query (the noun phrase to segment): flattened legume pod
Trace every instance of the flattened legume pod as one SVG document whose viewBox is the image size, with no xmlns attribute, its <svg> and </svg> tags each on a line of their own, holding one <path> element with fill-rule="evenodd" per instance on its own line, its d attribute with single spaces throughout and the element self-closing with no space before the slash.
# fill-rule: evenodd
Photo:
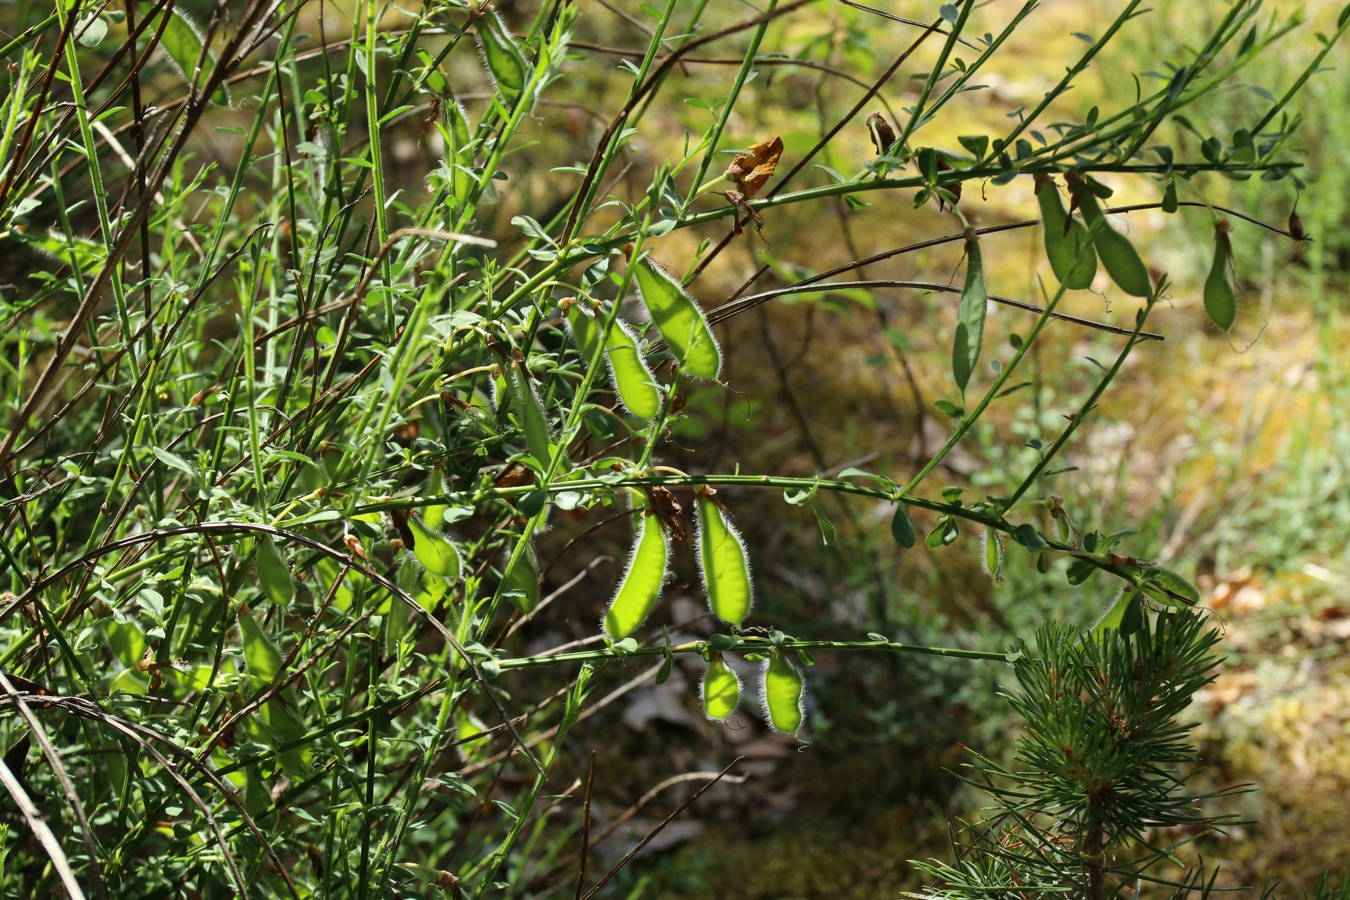
<svg viewBox="0 0 1350 900">
<path fill-rule="evenodd" d="M 1233 326 L 1236 314 L 1236 296 L 1232 285 L 1229 280 L 1228 271 L 1232 257 L 1231 243 L 1228 234 L 1231 228 L 1226 221 L 1221 221 L 1216 225 L 1215 250 L 1212 265 L 1204 285 L 1203 297 L 1205 309 L 1213 322 L 1226 332 Z"/>
<path fill-rule="evenodd" d="M 448 132 L 450 139 L 446 148 L 447 164 L 452 171 L 451 182 L 455 201 L 458 206 L 467 202 L 475 180 L 470 170 L 474 167 L 475 153 L 472 143 L 472 131 L 467 113 L 456 99 L 447 105 L 447 116 L 450 125 Z"/>
<path fill-rule="evenodd" d="M 429 528 L 434 530 L 440 528 L 445 516 L 448 506 L 444 504 L 430 504 L 422 508 L 424 524 Z M 434 468 L 430 474 L 426 488 L 428 496 L 444 496 L 448 491 L 442 471 L 438 468 Z"/>
<path fill-rule="evenodd" d="M 795 733 L 801 726 L 804 716 L 804 683 L 800 672 L 792 661 L 778 648 L 773 648 L 764 664 L 763 699 L 769 725 L 775 730 L 787 733 Z"/>
<path fill-rule="evenodd" d="M 1193 606 L 1199 602 L 1200 598 L 1199 592 L 1190 582 L 1174 571 L 1159 566 L 1159 573 L 1143 587 L 1144 592 L 1152 599 L 1166 606 L 1175 607 Z"/>
<path fill-rule="evenodd" d="M 981 535 L 982 567 L 985 577 L 996 584 L 1002 584 L 1001 567 L 1003 556 L 1003 549 L 998 534 L 992 529 L 986 526 Z"/>
<path fill-rule="evenodd" d="M 512 105 L 524 89 L 527 81 L 528 67 L 516 41 L 509 33 L 495 10 L 481 9 L 474 14 L 473 28 L 483 60 L 506 106 Z"/>
<path fill-rule="evenodd" d="M 747 553 L 741 536 L 729 521 L 723 507 L 709 490 L 699 492 L 697 498 L 699 562 L 711 610 L 718 618 L 737 626 L 743 622 L 752 605 L 752 585 Z"/>
<path fill-rule="evenodd" d="M 647 420 L 655 419 L 661 410 L 662 396 L 656 385 L 656 380 L 639 349 L 636 336 L 622 320 L 616 320 L 606 342 L 606 353 L 615 390 L 624 407 L 632 414 Z"/>
<path fill-rule="evenodd" d="M 259 686 L 271 682 L 282 669 L 283 659 L 277 647 L 261 629 L 250 610 L 244 608 L 239 611 L 239 619 L 246 669 L 249 675 L 257 679 Z"/>
<path fill-rule="evenodd" d="M 1090 287 L 1097 271 L 1097 255 L 1086 226 L 1078 220 L 1068 215 L 1058 192 L 1055 181 L 1050 176 L 1037 176 L 1036 192 L 1043 222 L 1045 250 L 1053 272 L 1066 289 L 1082 290 Z"/>
<path fill-rule="evenodd" d="M 290 572 L 271 535 L 263 533 L 258 535 L 255 562 L 260 583 L 266 596 L 275 604 L 286 607 L 294 597 L 294 588 Z"/>
<path fill-rule="evenodd" d="M 973 229 L 968 229 L 966 235 L 966 248 L 968 263 L 965 282 L 959 304 L 952 359 L 954 376 L 958 386 L 963 394 L 980 356 L 983 332 L 987 314 L 988 298 L 978 237 Z"/>
<path fill-rule="evenodd" d="M 511 594 L 511 598 L 521 612 L 527 614 L 533 611 L 539 602 L 539 575 L 537 559 L 531 544 L 525 549 L 506 581 L 505 588 Z M 503 561 L 503 566 L 509 561 L 509 554 Z"/>
<path fill-rule="evenodd" d="M 649 513 L 646 501 L 633 494 L 635 541 L 628 565 L 615 596 L 604 618 L 603 628 L 614 641 L 622 640 L 632 634 L 648 616 L 659 598 L 665 578 L 669 555 L 668 539 L 658 516 Z"/>
<path fill-rule="evenodd" d="M 527 447 L 531 456 L 543 467 L 550 463 L 551 445 L 550 434 L 543 405 L 528 376 L 523 360 L 516 359 L 502 365 L 502 373 L 516 413 L 525 434 Z"/>
<path fill-rule="evenodd" d="M 721 653 L 713 652 L 710 657 L 702 679 L 700 689 L 704 711 L 708 719 L 717 722 L 723 721 L 735 710 L 740 698 L 741 685 L 739 677 L 726 663 Z"/>
<path fill-rule="evenodd" d="M 409 515 L 407 521 L 409 531 L 414 540 L 411 550 L 415 558 L 428 572 L 450 579 L 457 579 L 461 571 L 461 557 L 455 545 L 438 532 L 430 529 L 415 515 Z"/>
<path fill-rule="evenodd" d="M 645 252 L 634 264 L 635 278 L 640 296 L 659 332 L 686 373 L 699 378 L 716 379 L 720 371 L 721 359 L 720 349 L 700 308 L 675 277 L 654 262 Z"/>
<path fill-rule="evenodd" d="M 579 298 L 572 298 L 562 301 L 568 330 L 583 358 L 589 364 L 595 359 L 600 346 L 600 326 L 594 316 Z"/>
<path fill-rule="evenodd" d="M 1152 282 L 1146 266 L 1130 241 L 1125 235 L 1115 230 L 1105 218 L 1095 197 L 1085 183 L 1075 186 L 1075 194 L 1086 225 L 1090 231 L 1094 246 L 1107 273 L 1122 291 L 1131 296 L 1146 298 L 1152 293 Z"/>
</svg>

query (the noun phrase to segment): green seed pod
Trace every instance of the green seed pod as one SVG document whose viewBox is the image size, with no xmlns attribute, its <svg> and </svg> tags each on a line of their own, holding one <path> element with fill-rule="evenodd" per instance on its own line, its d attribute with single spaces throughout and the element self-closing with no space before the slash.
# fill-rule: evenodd
<svg viewBox="0 0 1350 900">
<path fill-rule="evenodd" d="M 675 277 L 656 264 L 647 253 L 634 262 L 635 278 L 640 296 L 659 332 L 686 373 L 697 378 L 716 379 L 721 367 L 720 349 L 700 308 Z"/>
<path fill-rule="evenodd" d="M 278 649 L 261 629 L 251 611 L 245 607 L 239 610 L 239 620 L 246 667 L 248 674 L 257 679 L 259 685 L 271 682 L 282 669 L 283 659 Z"/>
<path fill-rule="evenodd" d="M 1003 559 L 1003 548 L 998 534 L 987 526 L 981 533 L 981 564 L 985 577 L 996 584 L 1002 584 L 1001 567 Z"/>
<path fill-rule="evenodd" d="M 468 762 L 480 762 L 487 758 L 487 748 L 490 741 L 479 736 L 488 730 L 484 723 L 473 713 L 461 708 L 456 711 L 457 735 L 457 748 L 463 759 Z"/>
<path fill-rule="evenodd" d="M 453 580 L 459 579 L 461 571 L 461 557 L 455 545 L 438 532 L 430 529 L 415 515 L 409 515 L 407 520 L 408 530 L 414 540 L 410 549 L 416 559 L 427 571 L 439 576 Z"/>
<path fill-rule="evenodd" d="M 1067 214 L 1053 179 L 1048 176 L 1037 176 L 1036 192 L 1044 228 L 1044 239 L 1047 256 L 1056 277 L 1066 289 L 1081 290 L 1089 288 L 1096 274 L 1097 258 L 1088 230 L 1083 223 Z"/>
<path fill-rule="evenodd" d="M 439 529 L 443 523 L 448 506 L 444 504 L 430 504 L 422 508 L 423 521 L 428 528 L 434 530 Z M 428 496 L 444 496 L 448 491 L 442 471 L 438 468 L 433 468 L 428 479 L 426 491 Z"/>
<path fill-rule="evenodd" d="M 527 448 L 531 456 L 542 466 L 547 466 L 551 457 L 551 438 L 543 405 L 528 377 L 523 360 L 518 359 L 502 366 L 502 372 L 512 403 L 525 433 Z"/>
<path fill-rule="evenodd" d="M 265 702 L 262 708 L 262 723 L 269 742 L 275 747 L 287 744 L 304 736 L 306 729 L 287 705 L 287 700 L 280 697 L 273 697 Z M 292 779 L 300 779 L 308 774 L 308 760 L 312 751 L 307 747 L 294 747 L 279 753 L 278 758 L 282 772 Z"/>
<path fill-rule="evenodd" d="M 982 258 L 977 235 L 972 228 L 966 231 L 966 248 L 968 263 L 965 282 L 959 305 L 952 360 L 954 376 L 960 390 L 963 394 L 980 356 L 983 332 L 987 315 L 988 297 L 983 271 Z"/>
<path fill-rule="evenodd" d="M 180 72 L 190 87 L 203 84 L 211 76 L 216 64 L 216 56 L 208 51 L 203 53 L 205 41 L 204 32 L 198 24 L 178 10 L 171 8 L 167 23 L 161 23 L 162 13 L 156 14 L 145 27 L 145 34 L 159 34 L 161 48 Z M 216 104 L 228 106 L 231 101 L 230 91 L 223 81 L 210 96 L 210 100 Z M 139 5 L 142 15 L 149 16 L 155 8 L 155 4 L 142 1 Z M 200 59 L 200 73 L 195 69 Z"/>
<path fill-rule="evenodd" d="M 795 664 L 775 647 L 770 653 L 764 665 L 763 690 L 763 701 L 769 725 L 776 731 L 795 734 L 800 727 L 804 717 L 804 685 L 802 677 Z"/>
<path fill-rule="evenodd" d="M 721 653 L 713 652 L 710 657 L 701 682 L 700 691 L 705 714 L 709 720 L 716 722 L 724 721 L 735 709 L 740 699 L 741 683 L 739 677 L 725 662 Z"/>
<path fill-rule="evenodd" d="M 1146 299 L 1152 293 L 1153 285 L 1146 266 L 1127 237 L 1113 228 L 1105 218 L 1094 196 L 1085 184 L 1075 185 L 1075 194 L 1085 222 L 1092 236 L 1094 246 L 1103 266 L 1111 278 L 1126 294 Z"/>
<path fill-rule="evenodd" d="M 1113 597 L 1105 606 L 1090 630 L 1094 635 L 1119 628 L 1128 605 L 1137 599 L 1132 592 L 1127 593 L 1123 583 Z"/>
<path fill-rule="evenodd" d="M 528 65 L 515 39 L 510 35 L 502 21 L 494 10 L 482 8 L 474 13 L 472 24 L 482 58 L 501 96 L 504 106 L 511 107 L 524 89 L 528 78 Z"/>
<path fill-rule="evenodd" d="M 456 206 L 467 203 L 476 180 L 469 170 L 474 169 L 475 157 L 475 150 L 472 144 L 472 131 L 468 114 L 457 100 L 447 104 L 446 113 L 450 126 L 448 131 L 443 131 L 443 138 L 448 138 L 446 142 L 447 164 L 452 171 L 451 182 Z"/>
<path fill-rule="evenodd" d="M 526 547 L 506 581 L 505 586 L 513 601 L 522 613 L 528 614 L 536 608 L 540 600 L 538 563 L 532 545 Z"/>
<path fill-rule="evenodd" d="M 294 587 L 289 570 L 270 534 L 263 533 L 258 536 L 255 563 L 259 580 L 265 594 L 275 605 L 286 607 L 294 597 Z"/>
<path fill-rule="evenodd" d="M 1232 258 L 1231 242 L 1228 236 L 1231 226 L 1225 221 L 1221 221 L 1216 225 L 1215 250 L 1212 265 L 1204 285 L 1203 297 L 1205 309 L 1213 322 L 1226 332 L 1231 329 L 1236 317 L 1236 296 L 1232 285 L 1229 280 L 1228 273 Z"/>
<path fill-rule="evenodd" d="M 725 510 L 710 491 L 700 491 L 697 497 L 699 564 L 711 610 L 721 620 L 739 626 L 748 614 L 752 604 L 752 586 L 747 554 L 741 536 L 728 520 Z"/>
<path fill-rule="evenodd" d="M 616 320 L 607 339 L 606 350 L 612 381 L 616 392 L 624 407 L 634 415 L 650 421 L 658 417 L 662 404 L 662 396 L 654 376 L 639 349 L 636 336 L 623 320 Z"/>
<path fill-rule="evenodd" d="M 603 621 L 604 630 L 615 641 L 622 640 L 632 634 L 648 616 L 658 599 L 664 582 L 669 556 L 669 546 L 666 534 L 658 517 L 649 513 L 646 501 L 633 495 L 636 538 L 627 568 Z"/>
<path fill-rule="evenodd" d="M 582 301 L 576 298 L 562 301 L 565 312 L 566 323 L 573 340 L 585 361 L 589 364 L 595 360 L 600 347 L 600 327 L 593 314 L 583 307 Z"/>
<path fill-rule="evenodd" d="M 1174 571 L 1159 566 L 1159 573 L 1143 587 L 1144 593 L 1157 602 L 1166 606 L 1178 608 L 1196 605 L 1200 600 L 1199 592 L 1190 582 Z"/>
</svg>

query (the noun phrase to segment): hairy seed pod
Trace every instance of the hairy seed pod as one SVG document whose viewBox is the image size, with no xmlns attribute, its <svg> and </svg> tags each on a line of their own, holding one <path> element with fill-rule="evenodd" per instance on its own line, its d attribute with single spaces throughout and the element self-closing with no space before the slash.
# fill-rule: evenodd
<svg viewBox="0 0 1350 900">
<path fill-rule="evenodd" d="M 244 608 L 239 617 L 246 669 L 257 686 L 261 687 L 274 681 L 282 671 L 283 659 L 278 649 L 261 629 L 251 613 Z M 288 705 L 294 702 L 293 692 L 288 689 L 264 702 L 254 728 L 259 736 L 275 746 L 291 743 L 303 736 L 306 730 L 295 716 Z M 303 777 L 307 772 L 308 749 L 292 748 L 279 754 L 278 760 L 288 777 Z"/>
<path fill-rule="evenodd" d="M 1086 226 L 1067 214 L 1053 178 L 1046 176 L 1037 176 L 1036 193 L 1042 217 L 1046 254 L 1056 278 L 1069 290 L 1082 290 L 1090 287 L 1097 271 L 1097 255 Z"/>
<path fill-rule="evenodd" d="M 657 386 L 656 378 L 648 366 L 638 347 L 637 338 L 625 322 L 616 320 L 607 338 L 606 351 L 612 382 L 619 399 L 624 407 L 634 415 L 650 421 L 656 418 L 662 406 L 662 395 Z"/>
<path fill-rule="evenodd" d="M 510 107 L 524 90 L 528 76 L 528 67 L 524 56 L 515 40 L 509 33 L 497 13 L 489 9 L 480 9 L 475 15 L 472 23 L 482 59 L 496 86 L 505 106 Z"/>
<path fill-rule="evenodd" d="M 409 515 L 407 521 L 408 529 L 413 539 L 413 544 L 410 548 L 414 557 L 427 571 L 439 576 L 453 580 L 459 578 L 461 571 L 461 557 L 455 545 L 438 532 L 430 529 L 416 515 Z"/>
<path fill-rule="evenodd" d="M 1129 239 L 1123 234 L 1115 230 L 1105 218 L 1095 197 L 1085 184 L 1076 185 L 1076 196 L 1086 224 L 1091 234 L 1094 246 L 1103 266 L 1111 278 L 1123 292 L 1131 296 L 1146 298 L 1152 293 L 1153 287 L 1147 268 Z"/>
<path fill-rule="evenodd" d="M 980 356 L 988 303 L 988 298 L 978 237 L 973 229 L 968 229 L 966 235 L 966 250 L 968 258 L 966 277 L 959 305 L 952 360 L 954 374 L 958 387 L 963 394 Z"/>
<path fill-rule="evenodd" d="M 983 572 L 986 578 L 996 584 L 1002 584 L 1001 567 L 1003 559 L 1003 548 L 998 533 L 987 526 L 981 533 L 981 563 Z"/>
<path fill-rule="evenodd" d="M 595 360 L 600 348 L 600 327 L 595 317 L 584 305 L 580 299 L 572 298 L 562 302 L 565 312 L 565 318 L 568 330 L 581 355 L 588 365 Z"/>
<path fill-rule="evenodd" d="M 457 100 L 446 105 L 446 114 L 450 127 L 442 132 L 443 139 L 447 138 L 446 156 L 447 164 L 451 170 L 451 185 L 454 196 L 455 205 L 462 205 L 468 202 L 475 180 L 471 171 L 474 167 L 475 159 L 475 150 L 472 144 L 472 128 L 466 111 Z"/>
<path fill-rule="evenodd" d="M 603 621 L 604 630 L 615 641 L 622 640 L 632 634 L 645 620 L 658 600 L 665 578 L 669 556 L 669 542 L 658 517 L 650 513 L 645 500 L 633 494 L 632 501 L 634 510 L 636 538 L 626 571 Z"/>
<path fill-rule="evenodd" d="M 541 466 L 548 466 L 551 455 L 551 439 L 546 417 L 542 403 L 529 378 L 523 360 L 517 359 L 502 366 L 502 373 L 515 410 L 525 434 L 528 451 Z"/>
<path fill-rule="evenodd" d="M 659 332 L 686 373 L 697 378 L 716 379 L 721 367 L 720 349 L 700 308 L 675 277 L 656 264 L 647 253 L 634 262 L 635 279 L 640 296 Z"/>
<path fill-rule="evenodd" d="M 804 684 L 801 673 L 796 666 L 782 651 L 775 647 L 770 653 L 764 665 L 763 680 L 763 701 L 769 725 L 776 731 L 795 734 L 800 727 L 804 717 Z"/>
<path fill-rule="evenodd" d="M 700 691 L 705 714 L 709 720 L 716 722 L 724 721 L 735 709 L 739 701 L 741 689 L 741 683 L 739 677 L 726 663 L 721 653 L 713 652 L 710 657 L 701 682 Z"/>
<path fill-rule="evenodd" d="M 1190 582 L 1174 571 L 1159 566 L 1159 573 L 1143 587 L 1144 593 L 1157 602 L 1166 606 L 1178 608 L 1196 605 L 1200 600 L 1199 592 Z"/>
<path fill-rule="evenodd" d="M 532 545 L 527 545 L 510 574 L 505 581 L 505 590 L 511 593 L 511 598 L 522 613 L 529 614 L 537 607 L 540 598 L 538 561 Z M 509 560 L 509 556 L 503 562 L 503 567 Z"/>
<path fill-rule="evenodd" d="M 239 615 L 239 621 L 246 669 L 249 675 L 254 677 L 260 686 L 269 683 L 282 671 L 283 659 L 278 649 L 268 636 L 262 631 L 251 611 L 241 608 Z"/>
<path fill-rule="evenodd" d="M 448 508 L 447 504 L 429 504 L 422 508 L 423 521 L 427 528 L 435 530 L 441 527 Z M 427 496 L 444 496 L 448 491 L 442 471 L 438 468 L 433 468 L 429 476 L 427 484 Z"/>
<path fill-rule="evenodd" d="M 199 25 L 182 12 L 170 7 L 167 23 L 161 21 L 162 13 L 156 14 L 144 27 L 147 34 L 158 34 L 160 46 L 190 86 L 201 85 L 211 76 L 216 64 L 216 57 L 208 48 L 203 52 L 206 42 L 205 33 Z M 232 99 L 226 83 L 222 82 L 210 96 L 211 102 L 228 107 Z M 155 7 L 152 3 L 140 3 L 143 16 L 147 14 Z M 200 72 L 196 71 L 200 60 Z"/>
<path fill-rule="evenodd" d="M 1229 270 L 1232 260 L 1232 251 L 1229 233 L 1231 226 L 1225 221 L 1220 221 L 1215 227 L 1215 251 L 1211 267 L 1204 285 L 1203 294 L 1204 307 L 1212 321 L 1226 332 L 1230 330 L 1236 318 L 1236 296 L 1229 278 Z"/>
<path fill-rule="evenodd" d="M 710 492 L 700 491 L 697 498 L 699 563 L 711 610 L 721 620 L 739 626 L 748 614 L 752 604 L 752 585 L 747 553 L 741 536 L 728 519 L 725 510 Z"/>
<path fill-rule="evenodd" d="M 282 607 L 288 606 L 294 595 L 294 585 L 291 578 L 291 574 L 271 535 L 265 533 L 258 535 L 255 563 L 259 580 L 265 594 L 271 602 Z"/>
</svg>

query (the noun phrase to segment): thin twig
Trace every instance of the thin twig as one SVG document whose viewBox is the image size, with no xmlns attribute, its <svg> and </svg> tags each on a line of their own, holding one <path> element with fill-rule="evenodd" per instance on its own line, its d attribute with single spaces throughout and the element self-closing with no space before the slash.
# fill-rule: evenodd
<svg viewBox="0 0 1350 900">
<path fill-rule="evenodd" d="M 671 822 L 698 799 L 704 793 L 723 778 L 730 770 L 745 757 L 737 756 L 727 766 L 661 822 L 610 870 L 581 900 L 589 900 L 618 872 Z"/>
</svg>

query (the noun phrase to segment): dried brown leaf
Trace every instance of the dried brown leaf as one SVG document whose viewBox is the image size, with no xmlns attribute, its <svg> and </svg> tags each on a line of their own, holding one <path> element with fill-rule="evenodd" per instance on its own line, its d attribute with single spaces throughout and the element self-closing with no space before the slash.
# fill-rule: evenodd
<svg viewBox="0 0 1350 900">
<path fill-rule="evenodd" d="M 895 134 L 890 124 L 881 113 L 875 112 L 868 117 L 866 122 L 872 142 L 879 157 L 885 155 L 893 144 L 895 140 Z"/>
<path fill-rule="evenodd" d="M 749 148 L 748 152 L 735 157 L 727 170 L 727 176 L 733 179 L 745 200 L 752 199 L 774 173 L 783 149 L 783 145 L 780 137 L 775 137 L 769 141 L 756 144 Z"/>
</svg>

